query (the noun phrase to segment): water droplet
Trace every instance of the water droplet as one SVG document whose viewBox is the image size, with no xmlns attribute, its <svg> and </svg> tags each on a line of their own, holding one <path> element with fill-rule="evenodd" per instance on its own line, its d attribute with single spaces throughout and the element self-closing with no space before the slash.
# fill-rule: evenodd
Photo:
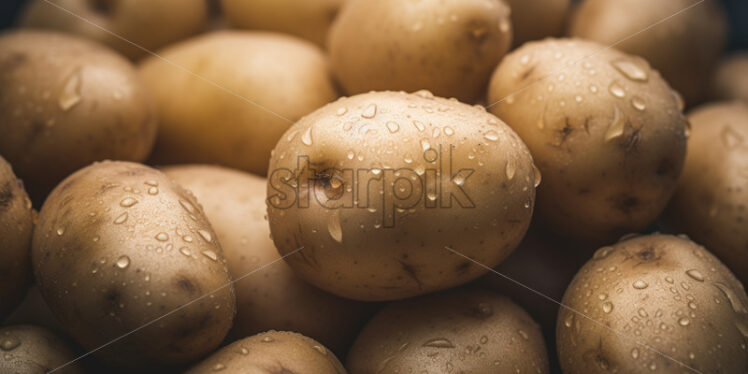
<svg viewBox="0 0 748 374">
<path fill-rule="evenodd" d="M 210 243 L 212 241 L 212 237 L 210 233 L 208 231 L 204 230 L 198 230 L 198 233 L 205 241 Z"/>
<path fill-rule="evenodd" d="M 246 355 L 249 354 L 249 350 L 243 347 L 240 350 L 240 351 L 242 355 Z"/>
<path fill-rule="evenodd" d="M 218 256 L 217 255 L 214 251 L 210 250 L 204 250 L 206 251 L 202 251 L 201 253 L 208 258 L 213 261 L 217 261 L 218 260 Z"/>
<path fill-rule="evenodd" d="M 127 256 L 120 256 L 116 262 L 116 266 L 121 269 L 124 269 L 128 267 L 130 263 L 130 258 Z"/>
<path fill-rule="evenodd" d="M 499 29 L 502 33 L 506 33 L 508 32 L 510 28 L 510 24 L 508 20 L 506 18 L 502 18 L 500 21 L 499 25 Z"/>
<path fill-rule="evenodd" d="M 4 350 L 5 351 L 10 351 L 20 346 L 21 342 L 20 340 L 14 337 L 10 336 L 5 336 L 0 343 L 0 349 Z"/>
<path fill-rule="evenodd" d="M 446 135 L 450 136 L 454 135 L 454 131 L 451 127 L 447 126 L 443 130 Z"/>
<path fill-rule="evenodd" d="M 601 260 L 605 258 L 611 253 L 615 250 L 612 246 L 604 246 L 606 247 L 602 247 L 595 252 L 593 256 L 593 259 L 597 260 Z"/>
<path fill-rule="evenodd" d="M 647 318 L 648 316 L 648 314 L 645 309 L 641 308 L 639 308 L 637 312 L 639 316 L 643 318 Z"/>
<path fill-rule="evenodd" d="M 622 114 L 620 110 L 617 106 L 614 106 L 614 114 L 613 119 L 605 135 L 605 141 L 609 142 L 623 135 L 625 128 L 625 122 Z"/>
<path fill-rule="evenodd" d="M 342 116 L 346 114 L 348 110 L 346 107 L 340 107 L 336 112 L 337 116 Z"/>
<path fill-rule="evenodd" d="M 327 351 L 324 347 L 317 345 L 313 345 L 312 348 L 322 355 L 325 356 L 327 355 Z"/>
<path fill-rule="evenodd" d="M 425 139 L 424 139 L 420 141 L 422 148 L 424 152 L 429 150 L 431 147 L 429 141 Z"/>
<path fill-rule="evenodd" d="M 148 194 L 153 195 L 157 195 L 159 193 L 159 189 L 156 187 L 150 187 L 148 190 Z"/>
<path fill-rule="evenodd" d="M 681 326 L 688 326 L 690 324 L 690 320 L 688 318 L 684 317 L 682 318 L 680 318 L 678 322 Z"/>
<path fill-rule="evenodd" d="M 497 132 L 493 131 L 488 131 L 484 136 L 484 138 L 490 141 L 497 141 L 499 138 L 499 136 Z"/>
<path fill-rule="evenodd" d="M 120 202 L 120 206 L 127 208 L 131 207 L 138 203 L 139 202 L 135 199 L 130 197 L 127 197 Z"/>
<path fill-rule="evenodd" d="M 370 119 L 375 117 L 377 112 L 377 105 L 372 103 L 365 108 L 361 115 L 364 118 Z"/>
<path fill-rule="evenodd" d="M 419 131 L 424 131 L 425 129 L 425 125 L 421 122 L 417 120 L 415 120 L 414 119 L 413 124 L 418 130 Z"/>
<path fill-rule="evenodd" d="M 57 229 L 56 232 L 58 236 L 62 236 L 65 232 L 65 228 L 63 227 L 61 227 Z"/>
<path fill-rule="evenodd" d="M 598 87 L 595 85 L 590 85 L 589 90 L 593 93 L 597 93 L 598 91 Z"/>
<path fill-rule="evenodd" d="M 609 313 L 612 311 L 614 307 L 612 303 L 610 302 L 606 302 L 602 304 L 602 308 L 605 313 Z"/>
<path fill-rule="evenodd" d="M 642 280 L 638 280 L 633 283 L 633 287 L 640 290 L 645 289 L 648 287 L 648 283 Z"/>
<path fill-rule="evenodd" d="M 644 100 L 637 96 L 634 96 L 631 101 L 632 106 L 636 109 L 640 111 L 644 111 L 646 109 L 646 105 L 644 101 Z"/>
<path fill-rule="evenodd" d="M 691 269 L 687 271 L 686 270 L 686 274 L 693 279 L 697 281 L 702 282 L 704 281 L 704 277 L 702 273 L 699 271 L 695 269 Z"/>
<path fill-rule="evenodd" d="M 444 338 L 435 338 L 437 339 L 432 339 L 427 341 L 422 345 L 423 347 L 440 348 L 454 348 L 454 345 L 448 340 Z"/>
<path fill-rule="evenodd" d="M 631 357 L 634 359 L 638 359 L 639 355 L 639 350 L 637 348 L 633 348 L 631 352 Z"/>
<path fill-rule="evenodd" d="M 533 164 L 534 174 L 534 187 L 536 188 L 541 184 L 542 180 L 542 174 L 540 170 Z"/>
<path fill-rule="evenodd" d="M 180 204 L 188 213 L 193 214 L 195 213 L 195 209 L 193 205 L 190 203 L 186 201 L 180 199 L 179 202 Z"/>
<path fill-rule="evenodd" d="M 625 91 L 618 83 L 614 81 L 610 86 L 609 89 L 610 93 L 614 96 L 619 98 L 623 98 L 625 95 Z"/>
<path fill-rule="evenodd" d="M 274 342 L 274 339 L 272 337 L 266 336 L 261 339 L 261 342 L 265 343 L 269 343 Z"/>
<path fill-rule="evenodd" d="M 641 82 L 645 82 L 648 80 L 648 76 L 645 70 L 641 68 L 635 63 L 627 59 L 622 59 L 611 62 L 613 66 L 626 77 L 631 80 Z"/>
<path fill-rule="evenodd" d="M 529 337 L 523 330 L 519 330 L 517 331 L 520 336 L 525 340 L 528 340 L 529 338 Z"/>
<path fill-rule="evenodd" d="M 221 371 L 225 369 L 226 369 L 226 367 L 225 365 L 221 363 L 218 363 L 213 366 L 213 371 Z"/>
<path fill-rule="evenodd" d="M 125 212 L 120 215 L 114 220 L 114 224 L 121 224 L 128 220 L 128 214 L 129 213 Z"/>
<path fill-rule="evenodd" d="M 744 141 L 743 137 L 730 126 L 724 126 L 721 135 L 722 141 L 724 145 L 728 148 L 738 148 Z"/>
<path fill-rule="evenodd" d="M 748 311 L 741 301 L 739 297 L 731 288 L 724 284 L 719 282 L 715 282 L 714 285 L 716 287 L 724 294 L 730 303 L 733 309 L 737 313 L 748 314 Z"/>
<path fill-rule="evenodd" d="M 192 236 L 188 235 L 186 235 L 182 237 L 183 240 L 188 243 L 192 243 L 193 241 L 193 240 Z"/>
<path fill-rule="evenodd" d="M 312 128 L 310 126 L 303 134 L 301 138 L 303 144 L 310 146 L 313 144 L 312 132 Z"/>
<path fill-rule="evenodd" d="M 81 81 L 80 72 L 76 71 L 68 78 L 58 99 L 58 104 L 60 108 L 64 111 L 68 111 L 75 106 L 81 101 L 80 91 L 81 85 Z"/>
<path fill-rule="evenodd" d="M 169 239 L 169 235 L 168 234 L 164 232 L 160 232 L 154 237 L 159 241 L 166 241 Z"/>
<path fill-rule="evenodd" d="M 486 344 L 488 341 L 488 337 L 484 335 L 480 338 L 480 343 L 482 344 Z"/>
<path fill-rule="evenodd" d="M 398 132 L 400 127 L 398 123 L 391 121 L 390 121 L 386 123 L 386 126 L 390 132 L 390 133 L 394 133 L 393 134 Z"/>
<path fill-rule="evenodd" d="M 191 255 L 191 251 L 186 247 L 182 247 L 179 249 L 180 253 L 181 253 L 186 256 L 190 256 Z"/>
<path fill-rule="evenodd" d="M 516 166 L 514 160 L 510 158 L 509 160 L 508 158 L 505 168 L 505 173 L 509 181 L 513 180 L 514 177 L 516 173 Z"/>
<path fill-rule="evenodd" d="M 328 231 L 331 237 L 338 243 L 342 243 L 343 235 L 340 220 L 340 210 L 336 209 L 329 215 L 328 222 Z"/>
</svg>

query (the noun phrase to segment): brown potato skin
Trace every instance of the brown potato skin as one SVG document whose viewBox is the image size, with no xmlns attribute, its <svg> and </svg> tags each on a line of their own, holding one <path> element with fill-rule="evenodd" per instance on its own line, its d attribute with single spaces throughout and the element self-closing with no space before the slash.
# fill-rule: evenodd
<svg viewBox="0 0 748 374">
<path fill-rule="evenodd" d="M 33 200 L 42 200 L 54 186 L 71 173 L 93 162 L 108 159 L 131 161 L 142 161 L 148 156 L 156 135 L 156 118 L 147 93 L 131 63 L 108 49 L 92 42 L 58 33 L 35 31 L 14 31 L 0 36 L 0 112 L 0 152 L 13 166 L 17 174 L 25 183 Z M 68 87 L 73 94 L 77 86 L 79 102 L 74 100 L 77 95 L 64 93 Z"/>
<path fill-rule="evenodd" d="M 235 340 L 269 330 L 294 331 L 319 341 L 337 353 L 347 350 L 371 309 L 371 305 L 337 297 L 313 287 L 296 276 L 291 268 L 282 260 L 270 237 L 265 205 L 267 182 L 265 178 L 226 168 L 204 165 L 186 165 L 163 168 L 163 172 L 178 184 L 194 193 L 200 202 L 220 241 L 233 280 L 239 279 L 234 285 L 237 301 L 237 314 L 229 336 Z"/>
<path fill-rule="evenodd" d="M 714 99 L 726 101 L 740 100 L 748 104 L 748 53 L 745 52 L 732 55 L 727 57 L 722 60 L 716 69 L 714 78 L 712 82 L 712 95 Z"/>
<path fill-rule="evenodd" d="M 466 103 L 475 103 L 484 96 L 486 83 L 492 70 L 511 46 L 512 35 L 509 9 L 502 0 L 424 0 L 419 2 L 396 0 L 359 0 L 345 3 L 331 29 L 328 43 L 332 67 L 336 77 L 346 92 L 350 95 L 377 90 L 402 90 L 411 92 L 423 89 L 430 90 L 437 96 L 454 97 Z"/>
<path fill-rule="evenodd" d="M 31 238 L 33 227 L 34 212 L 31 207 L 31 203 L 21 181 L 16 178 L 11 167 L 4 159 L 0 156 L 0 322 L 21 302 L 32 279 L 30 253 Z"/>
<path fill-rule="evenodd" d="M 688 153 L 683 174 L 663 218 L 664 223 L 674 232 L 687 234 L 692 240 L 707 247 L 729 267 L 744 284 L 748 284 L 748 184 L 748 104 L 736 101 L 731 103 L 714 103 L 700 107 L 690 113 L 689 117 L 692 127 Z"/>
<path fill-rule="evenodd" d="M 239 31 L 216 31 L 170 46 L 160 53 L 162 57 L 195 74 L 190 74 L 161 59 L 153 57 L 146 60 L 140 65 L 140 73 L 148 85 L 156 103 L 160 121 L 159 133 L 152 160 L 154 164 L 203 163 L 218 164 L 262 175 L 266 174 L 271 150 L 282 134 L 298 119 L 337 98 L 325 56 L 321 50 L 309 42 L 293 37 L 274 33 Z"/>
<path fill-rule="evenodd" d="M 748 324 L 748 298 L 742 285 L 718 259 L 702 247 L 684 237 L 655 234 L 627 239 L 611 246 L 601 248 L 574 278 L 563 299 L 564 307 L 559 314 L 557 332 L 557 346 L 564 374 L 629 373 L 669 373 L 692 372 L 681 364 L 687 365 L 698 372 L 733 374 L 745 373 L 748 366 L 748 356 L 745 349 L 745 336 Z M 665 353 L 668 358 L 654 351 Z"/>
<path fill-rule="evenodd" d="M 685 158 L 688 124 L 677 96 L 662 78 L 642 59 L 578 39 L 547 39 L 540 42 L 530 42 L 508 55 L 495 71 L 489 89 L 490 110 L 514 129 L 528 146 L 544 179 L 538 190 L 537 217 L 552 230 L 581 242 L 599 244 L 610 242 L 626 234 L 644 229 L 659 216 L 673 192 Z M 618 68 L 621 63 L 636 79 L 631 78 Z"/>
<path fill-rule="evenodd" d="M 0 362 L 0 372 L 5 373 L 40 374 L 45 374 L 51 371 L 62 374 L 80 374 L 86 372 L 76 363 L 66 364 L 78 358 L 65 342 L 49 331 L 40 327 L 29 325 L 9 325 L 0 327 L 0 342 L 3 346 L 2 352 L 4 358 Z M 5 349 L 6 346 L 15 346 L 10 349 Z"/>
<path fill-rule="evenodd" d="M 332 352 L 328 351 L 323 345 L 312 339 L 297 333 L 289 332 L 270 331 L 245 338 L 221 349 L 206 359 L 185 372 L 185 374 L 206 374 L 218 371 L 227 374 L 261 373 L 274 374 L 312 373 L 317 374 L 346 374 L 346 370 Z"/>
<path fill-rule="evenodd" d="M 235 296 L 216 236 L 195 198 L 158 171 L 139 164 L 123 162 L 101 162 L 83 169 L 70 176 L 53 191 L 42 208 L 32 242 L 32 260 L 38 286 L 47 304 L 71 336 L 86 349 L 93 349 L 147 324 L 152 324 L 95 353 L 102 361 L 118 367 L 143 370 L 191 362 L 210 352 L 218 346 L 230 328 L 235 311 Z M 199 300 L 183 308 L 178 308 L 195 300 Z M 167 317 L 154 321 L 172 311 Z"/>
<path fill-rule="evenodd" d="M 524 373 L 549 373 L 547 353 L 540 328 L 526 312 L 507 298 L 486 290 L 458 290 L 389 304 L 371 320 L 357 338 L 348 356 L 347 367 L 352 374 L 401 373 L 465 373 L 484 374 L 507 373 L 518 371 Z"/>
<path fill-rule="evenodd" d="M 570 6 L 570 0 L 505 0 L 510 7 L 513 30 L 513 46 L 517 47 L 531 40 L 538 40 L 547 37 L 559 36 L 563 34 L 564 29 Z"/>
</svg>

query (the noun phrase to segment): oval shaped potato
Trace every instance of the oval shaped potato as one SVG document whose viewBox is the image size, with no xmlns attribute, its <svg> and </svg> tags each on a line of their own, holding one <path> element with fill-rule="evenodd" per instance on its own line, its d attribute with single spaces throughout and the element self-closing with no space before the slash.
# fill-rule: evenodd
<svg viewBox="0 0 748 374">
<path fill-rule="evenodd" d="M 517 372 L 528 373 L 549 373 L 547 354 L 540 328 L 524 310 L 504 297 L 489 291 L 469 290 L 459 290 L 390 304 L 374 317 L 363 330 L 352 347 L 347 360 L 347 366 L 352 374 L 399 373 L 463 373 L 486 374 Z"/>
<path fill-rule="evenodd" d="M 172 46 L 160 53 L 166 59 L 149 58 L 141 65 L 141 74 L 149 86 L 157 104 L 160 120 L 159 134 L 153 157 L 155 163 L 184 163 L 197 162 L 216 163 L 262 175 L 266 174 L 271 150 L 282 134 L 299 118 L 333 100 L 337 97 L 328 72 L 328 64 L 321 50 L 302 40 L 278 34 L 253 32 L 222 31 L 210 33 Z M 176 68 L 171 64 L 177 64 L 184 69 Z"/>
<path fill-rule="evenodd" d="M 570 0 L 505 0 L 510 7 L 513 30 L 513 46 L 520 46 L 528 41 L 540 39 L 551 36 L 560 36 L 563 32 L 570 6 Z"/>
<path fill-rule="evenodd" d="M 628 232 L 639 231 L 654 221 L 663 210 L 675 187 L 685 156 L 688 124 L 677 96 L 660 76 L 643 60 L 593 43 L 572 39 L 548 39 L 541 42 L 531 42 L 514 51 L 503 60 L 493 75 L 489 91 L 490 110 L 514 129 L 528 146 L 544 178 L 544 183 L 538 190 L 538 214 L 553 230 L 578 240 L 599 244 L 613 240 Z"/>
<path fill-rule="evenodd" d="M 0 349 L 3 354 L 3 360 L 0 360 L 0 372 L 5 373 L 40 374 L 45 374 L 52 371 L 62 374 L 72 374 L 85 372 L 75 363 L 70 363 L 77 358 L 71 349 L 60 339 L 52 333 L 43 328 L 29 325 L 0 326 Z"/>
<path fill-rule="evenodd" d="M 136 59 L 151 51 L 202 31 L 206 27 L 208 18 L 208 6 L 205 0 L 130 0 L 124 1 L 104 0 L 32 0 L 21 16 L 20 25 L 24 27 L 50 29 L 72 33 L 103 43 L 132 59 Z"/>
<path fill-rule="evenodd" d="M 227 374 L 260 373 L 303 373 L 326 374 L 345 374 L 346 370 L 334 355 L 323 346 L 314 340 L 299 334 L 291 332 L 270 331 L 243 339 L 223 348 L 189 370 L 184 374 L 194 374 L 213 373 L 217 371 Z"/>
<path fill-rule="evenodd" d="M 39 289 L 50 308 L 70 334 L 85 348 L 89 350 L 133 332 L 96 353 L 103 361 L 123 367 L 148 369 L 190 362 L 210 352 L 218 346 L 230 328 L 235 311 L 235 296 L 216 236 L 194 197 L 159 172 L 139 164 L 120 162 L 102 162 L 85 168 L 70 176 L 53 191 L 42 208 L 32 244 L 32 258 Z"/>
<path fill-rule="evenodd" d="M 621 51 L 643 57 L 656 69 L 660 71 L 671 86 L 681 93 L 690 106 L 704 99 L 710 75 L 726 44 L 727 34 L 727 19 L 719 1 L 711 0 L 695 2 L 691 0 L 625 0 L 585 0 L 577 7 L 570 26 L 570 36 L 591 40 L 607 46 L 615 44 L 615 48 Z"/>
<path fill-rule="evenodd" d="M 488 266 L 495 266 L 511 253 L 527 230 L 533 209 L 535 180 L 540 177 L 524 144 L 510 128 L 483 109 L 436 97 L 425 91 L 414 94 L 384 92 L 364 94 L 340 100 L 324 107 L 297 122 L 278 143 L 271 161 L 268 189 L 268 216 L 275 245 L 299 276 L 322 289 L 347 298 L 370 301 L 400 299 L 461 285 L 485 273 L 485 269 L 472 263 L 466 256 Z"/>
<path fill-rule="evenodd" d="M 709 104 L 694 111 L 688 116 L 693 127 L 689 141 L 689 149 L 683 173 L 665 216 L 664 221 L 674 230 L 685 233 L 695 241 L 706 246 L 726 264 L 744 283 L 748 283 L 748 216 L 746 210 L 748 203 L 748 105 L 741 102 Z"/>
<path fill-rule="evenodd" d="M 85 40 L 54 33 L 30 31 L 21 31 L 0 35 L 0 78 L 3 88 L 0 100 L 0 152 L 13 166 L 19 177 L 24 180 L 32 198 L 42 200 L 55 185 L 71 173 L 95 161 L 110 159 L 142 161 L 149 155 L 156 133 L 156 119 L 146 91 L 131 63 L 108 49 Z"/>
<path fill-rule="evenodd" d="M 599 249 L 594 256 L 577 274 L 566 292 L 558 319 L 557 344 L 564 374 L 625 373 L 688 373 L 692 372 L 733 374 L 744 373 L 748 363 L 745 347 L 746 333 L 748 329 L 748 298 L 741 284 L 719 260 L 706 250 L 689 240 L 672 236 L 655 234 L 631 239 Z"/>
<path fill-rule="evenodd" d="M 739 100 L 748 103 L 748 53 L 745 52 L 727 57 L 718 65 L 712 85 L 713 97 L 720 100 Z"/>
<path fill-rule="evenodd" d="M 472 103 L 481 99 L 492 70 L 511 46 L 511 26 L 508 7 L 501 0 L 433 0 L 413 1 L 391 0 L 359 0 L 346 3 L 330 30 L 329 43 L 330 55 L 334 73 L 347 93 L 354 94 L 377 90 L 398 90 L 415 91 L 423 89 L 431 90 L 438 96 L 458 98 L 462 101 Z"/>
<path fill-rule="evenodd" d="M 325 46 L 328 31 L 340 7 L 347 0 L 221 0 L 221 6 L 226 18 L 231 25 L 243 28 L 275 31 L 292 34 L 311 41 L 320 46 Z"/>
<path fill-rule="evenodd" d="M 266 213 L 267 182 L 265 178 L 220 167 L 195 165 L 191 166 L 173 166 L 163 170 L 167 176 L 196 195 L 213 227 L 222 246 L 229 270 L 236 283 L 237 313 L 230 335 L 234 338 L 241 338 L 270 330 L 294 331 L 318 340 L 336 352 L 344 352 L 350 345 L 371 308 L 365 304 L 336 297 L 311 286 L 297 277 L 292 270 L 280 257 L 271 239 Z"/>
</svg>

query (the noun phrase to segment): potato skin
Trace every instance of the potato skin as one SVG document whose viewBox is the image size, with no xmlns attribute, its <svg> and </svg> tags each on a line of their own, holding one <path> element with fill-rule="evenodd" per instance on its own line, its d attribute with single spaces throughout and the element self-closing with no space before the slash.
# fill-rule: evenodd
<svg viewBox="0 0 748 374">
<path fill-rule="evenodd" d="M 746 211 L 748 204 L 748 105 L 740 102 L 710 104 L 699 108 L 689 114 L 692 129 L 684 171 L 674 195 L 670 202 L 663 221 L 672 231 L 686 234 L 696 242 L 705 245 L 731 269 L 744 284 L 748 284 L 748 215 Z"/>
<path fill-rule="evenodd" d="M 145 325 L 170 312 L 175 312 L 96 353 L 102 361 L 125 368 L 148 369 L 190 362 L 208 353 L 219 345 L 230 327 L 235 311 L 235 296 L 216 236 L 195 198 L 158 171 L 138 164 L 122 162 L 101 162 L 83 169 L 70 176 L 53 191 L 42 208 L 32 242 L 32 261 L 39 288 L 47 304 L 69 333 L 86 349 L 92 349 Z M 177 308 L 215 290 L 219 291 L 181 309 Z"/>
<path fill-rule="evenodd" d="M 21 302 L 32 277 L 31 271 L 30 250 L 34 213 L 29 198 L 24 189 L 22 182 L 15 177 L 11 166 L 0 156 L 0 310 L 0 322 Z"/>
<path fill-rule="evenodd" d="M 150 57 L 141 66 L 140 71 L 155 99 L 159 113 L 160 124 L 158 140 L 152 158 L 156 164 L 192 163 L 215 163 L 261 175 L 266 175 L 271 150 L 280 137 L 294 121 L 335 99 L 337 95 L 328 72 L 328 64 L 322 51 L 306 41 L 280 34 L 237 31 L 217 31 L 170 46 L 161 53 L 164 58 L 185 68 L 203 78 L 187 73 L 160 59 Z"/>
<path fill-rule="evenodd" d="M 347 360 L 347 367 L 352 374 L 401 373 L 464 373 L 487 374 L 517 372 L 528 373 L 549 373 L 547 354 L 540 328 L 524 310 L 503 296 L 484 290 L 458 290 L 389 304 L 367 324 L 354 343 Z"/>
<path fill-rule="evenodd" d="M 556 36 L 563 34 L 564 28 L 570 5 L 570 0 L 506 0 L 511 10 L 511 15 L 513 30 L 513 46 L 520 46 L 528 41 L 541 39 L 545 37 Z"/>
<path fill-rule="evenodd" d="M 225 374 L 264 373 L 285 373 L 345 374 L 346 370 L 338 360 L 333 353 L 329 352 L 324 346 L 312 339 L 293 332 L 270 331 L 243 339 L 223 348 L 189 370 L 184 374 L 206 374 L 218 371 Z"/>
<path fill-rule="evenodd" d="M 748 104 L 748 53 L 743 52 L 729 56 L 721 61 L 716 70 L 712 85 L 712 95 L 714 99 L 727 101 L 736 100 L 740 100 Z"/>
<path fill-rule="evenodd" d="M 5 373 L 40 374 L 45 374 L 76 359 L 76 355 L 66 344 L 54 334 L 43 328 L 30 325 L 13 325 L 0 327 L 0 344 L 3 354 L 3 360 L 0 360 L 0 372 Z M 77 363 L 73 363 L 53 372 L 63 374 L 75 374 L 84 373 Z"/>
<path fill-rule="evenodd" d="M 748 364 L 745 343 L 748 320 L 746 308 L 748 298 L 741 284 L 720 261 L 705 249 L 687 239 L 666 235 L 653 234 L 622 241 L 612 246 L 600 248 L 593 257 L 578 273 L 564 296 L 563 303 L 570 309 L 562 308 L 558 318 L 557 345 L 564 374 L 627 373 L 669 373 L 692 372 L 675 361 L 682 362 L 701 373 L 745 374 Z M 671 359 L 656 353 L 652 349 L 667 354 Z M 584 317 L 571 311 L 583 312 Z"/>
<path fill-rule="evenodd" d="M 404 90 L 410 92 L 425 89 L 432 91 L 437 96 L 457 98 L 463 102 L 474 103 L 483 97 L 486 84 L 492 70 L 511 46 L 511 23 L 509 19 L 509 9 L 501 0 L 425 0 L 416 2 L 397 0 L 359 0 L 346 3 L 331 29 L 328 43 L 333 71 L 346 92 L 351 95 L 375 90 Z"/>
<path fill-rule="evenodd" d="M 528 146 L 543 176 L 543 183 L 538 189 L 538 217 L 555 231 L 580 241 L 599 244 L 612 241 L 627 233 L 641 230 L 654 221 L 663 210 L 674 189 L 685 158 L 688 124 L 677 96 L 660 76 L 645 61 L 593 43 L 575 39 L 547 39 L 540 42 L 527 43 L 507 56 L 495 71 L 489 89 L 490 110 L 514 129 Z"/>
<path fill-rule="evenodd" d="M 0 35 L 0 111 L 0 152 L 13 166 L 18 176 L 25 182 L 30 194 L 34 200 L 42 200 L 53 187 L 69 174 L 95 161 L 109 159 L 141 161 L 146 158 L 152 147 L 156 133 L 156 118 L 147 93 L 131 63 L 103 46 L 81 39 L 57 33 L 34 31 L 16 31 Z"/>
<path fill-rule="evenodd" d="M 533 209 L 536 172 L 529 152 L 516 134 L 506 125 L 483 109 L 436 97 L 425 91 L 414 94 L 378 92 L 345 98 L 324 107 L 297 122 L 278 143 L 271 160 L 268 190 L 268 217 L 275 246 L 300 277 L 326 291 L 351 299 L 367 301 L 395 300 L 457 286 L 479 277 L 487 270 L 452 252 L 446 246 L 487 266 L 495 266 L 511 253 L 527 230 Z"/>
<path fill-rule="evenodd" d="M 369 313 L 370 305 L 333 296 L 310 285 L 296 276 L 291 268 L 283 261 L 277 261 L 280 257 L 270 237 L 265 205 L 267 182 L 264 178 L 222 167 L 202 165 L 171 166 L 162 170 L 167 176 L 196 195 L 213 227 L 221 244 L 233 280 L 252 273 L 234 284 L 237 301 L 237 314 L 229 336 L 238 339 L 269 330 L 294 331 L 318 340 L 337 353 L 346 351 Z"/>
</svg>

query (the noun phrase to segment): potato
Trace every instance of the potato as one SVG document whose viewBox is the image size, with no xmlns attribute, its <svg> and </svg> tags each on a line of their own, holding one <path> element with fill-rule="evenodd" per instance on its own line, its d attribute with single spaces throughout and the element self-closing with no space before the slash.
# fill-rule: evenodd
<svg viewBox="0 0 748 374">
<path fill-rule="evenodd" d="M 215 234 L 195 198 L 158 171 L 138 164 L 123 162 L 102 162 L 85 168 L 70 176 L 53 191 L 42 208 L 32 242 L 32 260 L 38 285 L 46 302 L 65 328 L 84 348 L 91 350 L 118 338 L 124 338 L 95 353 L 103 361 L 125 368 L 146 369 L 191 362 L 210 352 L 219 345 L 229 329 L 235 312 L 235 298 L 223 256 Z"/>
<path fill-rule="evenodd" d="M 688 123 L 683 114 L 680 100 L 663 79 L 643 60 L 594 43 L 573 39 L 548 39 L 541 42 L 528 43 L 508 55 L 494 72 L 489 90 L 490 110 L 515 130 L 527 145 L 544 177 L 544 183 L 538 190 L 538 215 L 551 229 L 577 240 L 598 244 L 613 240 L 624 234 L 641 230 L 654 221 L 663 210 L 675 187 L 685 156 Z"/>
<path fill-rule="evenodd" d="M 22 27 L 50 29 L 72 33 L 106 44 L 131 59 L 137 59 L 156 49 L 202 31 L 206 27 L 208 18 L 208 8 L 206 0 L 129 0 L 125 1 L 109 0 L 52 0 L 32 0 L 24 11 L 19 22 Z"/>
<path fill-rule="evenodd" d="M 329 37 L 329 46 L 333 71 L 348 95 L 377 90 L 399 90 L 414 91 L 424 89 L 430 90 L 438 96 L 458 98 L 462 101 L 472 103 L 481 99 L 492 70 L 511 46 L 512 36 L 509 9 L 501 0 L 431 0 L 413 1 L 391 0 L 359 0 L 346 3 L 331 29 Z"/>
<path fill-rule="evenodd" d="M 346 0 L 221 0 L 221 5 L 229 24 L 240 28 L 268 30 L 292 34 L 311 41 L 322 47 L 326 44 L 327 33 L 341 6 Z"/>
<path fill-rule="evenodd" d="M 298 278 L 284 261 L 278 261 L 280 256 L 271 239 L 266 214 L 265 200 L 267 185 L 266 179 L 237 171 L 213 166 L 195 166 L 172 166 L 163 170 L 166 175 L 182 186 L 193 192 L 201 203 L 220 241 L 232 277 L 236 282 L 237 313 L 230 336 L 234 338 L 241 338 L 270 330 L 294 331 L 318 340 L 336 352 L 342 352 L 348 349 L 370 308 L 364 304 L 336 297 L 311 286 Z"/>
<path fill-rule="evenodd" d="M 625 240 L 614 245 L 600 248 L 575 277 L 565 295 L 563 301 L 567 308 L 562 308 L 558 318 L 557 343 L 564 374 L 623 373 L 714 373 L 733 374 L 744 373 L 748 365 L 746 350 L 746 335 L 748 331 L 748 298 L 741 284 L 719 260 L 702 247 L 684 238 L 656 234 Z"/>
<path fill-rule="evenodd" d="M 695 241 L 706 246 L 732 270 L 744 284 L 748 284 L 748 215 L 746 211 L 748 204 L 748 105 L 740 102 L 710 104 L 696 110 L 688 116 L 693 127 L 689 141 L 689 149 L 683 174 L 667 210 L 664 221 L 673 231 L 685 233 Z"/>
<path fill-rule="evenodd" d="M 130 161 L 142 161 L 149 155 L 156 133 L 156 119 L 146 91 L 131 63 L 105 48 L 91 42 L 55 33 L 28 31 L 19 31 L 0 35 L 0 104 L 0 154 L 12 164 L 18 176 L 25 181 L 30 194 L 36 200 L 42 200 L 53 187 L 69 174 L 95 161 L 114 159 Z"/>
<path fill-rule="evenodd" d="M 0 156 L 0 310 L 0 322 L 21 302 L 32 277 L 30 261 L 30 248 L 33 225 L 34 213 L 31 207 L 31 203 L 21 181 L 16 178 L 11 167 L 4 159 Z"/>
<path fill-rule="evenodd" d="M 5 373 L 34 374 L 45 374 L 52 371 L 59 374 L 71 374 L 84 372 L 77 363 L 69 363 L 77 358 L 72 351 L 64 342 L 52 333 L 42 328 L 29 325 L 0 326 L 0 350 L 4 356 L 0 363 L 0 372 Z"/>
<path fill-rule="evenodd" d="M 549 373 L 546 348 L 539 327 L 526 312 L 506 298 L 485 290 L 460 290 L 390 304 L 372 319 L 363 330 L 352 347 L 347 360 L 347 367 L 352 374 L 399 373 L 463 373 L 486 374 L 517 372 L 526 373 Z"/>
<path fill-rule="evenodd" d="M 696 2 L 692 0 L 626 0 L 585 0 L 577 8 L 570 25 L 570 32 L 572 36 L 586 39 L 612 46 L 621 51 L 643 57 L 656 69 L 660 71 L 667 81 L 684 96 L 686 102 L 692 105 L 704 99 L 710 74 L 722 52 L 726 44 L 727 30 L 726 16 L 719 1 L 711 0 Z"/>
<path fill-rule="evenodd" d="M 485 273 L 485 269 L 472 263 L 466 256 L 487 266 L 496 266 L 517 246 L 528 227 L 534 203 L 534 187 L 540 179 L 527 148 L 510 128 L 483 109 L 436 97 L 424 90 L 415 94 L 378 92 L 341 99 L 301 119 L 280 139 L 271 160 L 268 187 L 268 216 L 275 245 L 298 276 L 327 291 L 351 299 L 373 301 L 406 298 L 463 284 Z"/>
<path fill-rule="evenodd" d="M 511 10 L 511 15 L 513 30 L 513 46 L 520 46 L 528 41 L 541 39 L 545 37 L 554 36 L 559 36 L 563 33 L 567 15 L 570 7 L 570 0 L 506 0 Z"/>
<path fill-rule="evenodd" d="M 223 348 L 189 370 L 184 374 L 193 374 L 212 373 L 219 371 L 223 374 L 268 373 L 290 374 L 297 373 L 332 374 L 346 374 L 345 369 L 334 355 L 323 346 L 314 340 L 299 334 L 291 332 L 270 331 L 243 339 Z"/>
<path fill-rule="evenodd" d="M 719 100 L 741 100 L 748 103 L 748 51 L 730 56 L 721 61 L 716 70 L 712 85 L 713 97 Z"/>
<path fill-rule="evenodd" d="M 328 64 L 322 52 L 310 43 L 279 34 L 254 32 L 222 31 L 207 34 L 167 48 L 160 54 L 167 60 L 152 58 L 145 61 L 140 70 L 156 101 L 160 120 L 159 134 L 153 157 L 155 163 L 214 163 L 265 175 L 273 146 L 293 122 L 337 97 L 328 70 Z M 176 64 L 183 68 L 176 68 L 171 64 Z"/>
</svg>

